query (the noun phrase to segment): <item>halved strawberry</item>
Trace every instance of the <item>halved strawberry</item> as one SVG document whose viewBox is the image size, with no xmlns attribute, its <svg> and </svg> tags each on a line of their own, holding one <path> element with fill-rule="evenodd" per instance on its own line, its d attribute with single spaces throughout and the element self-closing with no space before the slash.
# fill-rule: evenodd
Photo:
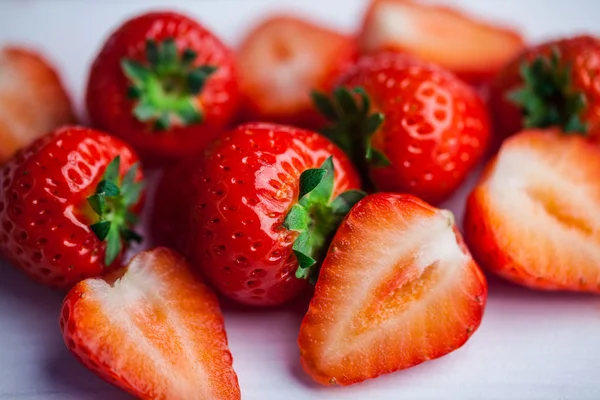
<svg viewBox="0 0 600 400">
<path fill-rule="evenodd" d="M 482 266 L 511 281 L 536 289 L 600 292 L 600 150 L 600 145 L 591 143 L 579 136 L 565 135 L 557 130 L 532 130 L 520 133 L 505 140 L 497 156 L 489 165 L 481 180 L 468 199 L 465 217 L 465 236 L 475 257 Z"/>
<path fill-rule="evenodd" d="M 319 126 L 323 121 L 312 106 L 310 91 L 314 89 L 329 91 L 335 79 L 355 58 L 355 44 L 353 39 L 340 33 L 292 16 L 275 16 L 264 21 L 250 32 L 244 40 L 238 52 L 238 58 L 241 90 L 244 98 L 244 119 L 278 122 L 307 127 Z"/>
<path fill-rule="evenodd" d="M 411 53 L 426 61 L 433 62 L 457 74 L 462 78 L 473 83 L 484 81 L 490 78 L 525 46 L 522 37 L 515 31 L 479 20 L 448 7 L 427 4 L 409 0 L 373 0 L 365 19 L 359 41 L 360 51 L 370 53 L 379 51 L 393 50 Z"/>
<path fill-rule="evenodd" d="M 0 48 L 0 164 L 6 161 L 21 148 L 26 146 L 39 137 L 60 126 L 72 123 L 75 119 L 69 98 L 55 69 L 40 55 L 28 49 L 14 46 Z"/>
<path fill-rule="evenodd" d="M 76 285 L 68 294 L 63 304 L 60 323 L 66 345 L 85 366 L 107 381 L 120 387 L 135 396 L 143 399 L 218 400 L 240 399 L 240 392 L 236 375 L 232 367 L 232 358 L 228 348 L 223 319 L 217 300 L 212 291 L 193 276 L 183 258 L 168 248 L 157 248 L 135 256 L 127 267 L 105 278 L 87 279 Z"/>
<path fill-rule="evenodd" d="M 318 383 L 347 385 L 405 368 L 442 356 L 462 346 L 478 327 L 482 318 L 487 295 L 487 282 L 464 245 L 450 212 L 437 209 L 411 195 L 379 193 L 364 198 L 351 210 L 337 232 L 322 267 L 308 312 L 302 324 L 298 341 L 304 368 Z"/>
</svg>

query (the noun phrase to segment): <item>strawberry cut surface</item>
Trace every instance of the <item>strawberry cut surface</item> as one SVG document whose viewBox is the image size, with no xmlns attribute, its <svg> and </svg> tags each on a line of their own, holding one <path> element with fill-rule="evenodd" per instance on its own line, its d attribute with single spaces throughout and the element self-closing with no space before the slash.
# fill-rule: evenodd
<svg viewBox="0 0 600 400">
<path fill-rule="evenodd" d="M 455 73 L 467 81 L 476 83 L 488 80 L 507 62 L 523 48 L 524 42 L 518 33 L 510 29 L 488 23 L 449 7 L 426 4 L 420 1 L 402 0 L 374 0 L 367 14 L 359 40 L 359 47 L 364 52 L 370 53 L 385 50 L 392 50 L 410 53 L 426 61 L 435 63 Z"/>
<path fill-rule="evenodd" d="M 354 39 L 330 29 L 295 17 L 282 15 L 267 19 L 248 33 L 237 54 L 240 72 L 240 85 L 244 100 L 244 120 L 261 120 L 285 123 L 311 128 L 321 125 L 325 122 L 312 107 L 309 94 L 312 89 L 329 90 L 337 77 L 354 59 L 356 55 Z"/>
<path fill-rule="evenodd" d="M 465 217 L 465 234 L 473 254 L 482 266 L 511 281 L 536 289 L 600 292 L 600 216 L 597 211 L 600 206 L 600 147 L 587 141 L 583 137 L 562 135 L 559 131 L 531 130 L 520 133 L 506 140 L 496 158 L 491 162 L 478 185 L 468 199 Z"/>
<path fill-rule="evenodd" d="M 379 193 L 365 198 L 355 206 L 342 223 L 334 238 L 322 267 L 311 304 L 302 324 L 298 341 L 304 368 L 318 383 L 348 385 L 412 366 L 444 355 L 462 346 L 478 327 L 482 317 L 487 294 L 487 285 L 485 279 L 462 242 L 451 213 L 434 208 L 413 196 Z"/>
<path fill-rule="evenodd" d="M 102 279 L 89 279 L 81 282 L 70 291 L 63 304 L 60 323 L 66 345 L 83 364 L 104 379 L 143 399 L 204 400 L 226 400 L 241 399 L 236 375 L 232 367 L 232 358 L 228 348 L 223 319 L 217 300 L 212 291 L 193 276 L 183 258 L 168 248 L 157 248 L 141 253 L 135 257 L 126 268 Z"/>
</svg>

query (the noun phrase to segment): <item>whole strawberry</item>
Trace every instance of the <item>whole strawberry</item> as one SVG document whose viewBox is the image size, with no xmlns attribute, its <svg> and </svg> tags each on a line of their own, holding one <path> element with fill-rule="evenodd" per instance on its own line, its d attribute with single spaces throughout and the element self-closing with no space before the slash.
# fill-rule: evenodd
<svg viewBox="0 0 600 400">
<path fill-rule="evenodd" d="M 179 238 L 178 246 L 223 294 L 241 303 L 264 306 L 280 304 L 296 296 L 306 285 L 306 280 L 316 278 L 320 261 L 337 226 L 352 204 L 362 197 L 359 179 L 352 165 L 342 151 L 325 138 L 313 132 L 275 124 L 254 123 L 239 126 L 210 147 L 205 156 L 192 165 L 191 178 L 183 180 L 184 188 L 170 188 L 181 199 L 157 203 L 169 209 L 155 211 L 154 230 L 160 230 L 164 225 Z"/>
<path fill-rule="evenodd" d="M 137 217 L 142 189 L 142 173 L 139 167 L 137 156 L 130 147 L 121 141 L 101 132 L 81 127 L 72 126 L 59 129 L 37 140 L 19 153 L 2 167 L 0 174 L 0 250 L 10 262 L 38 282 L 54 287 L 67 288 L 85 278 L 103 274 L 108 266 L 118 265 L 118 259 L 127 243 L 141 239 L 132 229 Z"/>
<path fill-rule="evenodd" d="M 589 36 L 578 36 L 544 43 L 525 50 L 503 69 L 492 84 L 490 101 L 493 112 L 497 136 L 501 139 L 518 132 L 523 128 L 542 128 L 554 126 L 560 127 L 564 132 L 583 133 L 596 138 L 600 138 L 600 40 Z"/>
<path fill-rule="evenodd" d="M 229 49 L 209 31 L 197 22 L 183 15 L 171 12 L 153 12 L 136 17 L 126 22 L 111 35 L 98 55 L 91 69 L 87 90 L 87 108 L 93 125 L 116 135 L 128 142 L 138 151 L 146 163 L 163 164 L 197 152 L 202 149 L 230 123 L 236 112 L 239 94 L 233 57 Z"/>
<path fill-rule="evenodd" d="M 344 74 L 338 83 L 332 99 L 319 93 L 313 94 L 316 107 L 333 123 L 322 132 L 348 153 L 361 171 L 365 182 L 371 184 L 373 190 L 411 193 L 432 203 L 440 202 L 452 194 L 483 155 L 490 137 L 489 123 L 485 106 L 474 90 L 451 74 L 433 65 L 422 62 L 401 54 L 382 53 L 377 55 L 364 57 Z"/>
</svg>

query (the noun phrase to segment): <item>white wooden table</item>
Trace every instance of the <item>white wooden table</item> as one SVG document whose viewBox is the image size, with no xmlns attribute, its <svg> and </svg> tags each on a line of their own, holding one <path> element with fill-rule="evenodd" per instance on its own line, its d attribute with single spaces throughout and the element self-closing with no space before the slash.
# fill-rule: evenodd
<svg viewBox="0 0 600 400">
<path fill-rule="evenodd" d="M 594 296 L 538 293 L 491 280 L 488 306 L 481 328 L 463 348 L 444 358 L 426 363 L 412 369 L 348 388 L 322 388 L 311 383 L 299 366 L 296 338 L 302 315 L 300 308 L 249 312 L 226 306 L 225 315 L 228 334 L 244 399 L 250 400 L 451 399 L 600 400 L 600 298 Z M 316 17 L 341 29 L 351 30 L 357 22 L 366 2 L 362 0 L 215 0 L 211 1 L 109 0 L 104 1 L 2 0 L 0 4 L 0 43 L 19 42 L 38 46 L 59 66 L 80 112 L 82 108 L 82 91 L 87 75 L 87 68 L 104 37 L 124 18 L 148 9 L 172 7 L 192 13 L 232 44 L 252 20 L 272 9 L 290 9 Z M 42 400 L 125 399 L 129 397 L 94 376 L 69 355 L 62 341 L 57 320 L 63 294 L 33 284 L 9 265 L 0 264 L 0 399 Z M 454 0 L 447 3 L 463 5 L 471 12 L 513 24 L 523 29 L 529 39 L 533 40 L 585 31 L 599 33 L 600 2 L 593 0 Z M 448 205 L 460 218 L 469 183 Z"/>
</svg>

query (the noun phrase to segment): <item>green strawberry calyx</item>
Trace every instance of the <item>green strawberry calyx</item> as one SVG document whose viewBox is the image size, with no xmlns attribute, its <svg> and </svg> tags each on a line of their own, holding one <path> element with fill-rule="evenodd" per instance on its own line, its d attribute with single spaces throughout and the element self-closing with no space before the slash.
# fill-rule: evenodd
<svg viewBox="0 0 600 400">
<path fill-rule="evenodd" d="M 542 128 L 554 126 L 559 126 L 566 133 L 570 133 L 586 135 L 588 130 L 587 124 L 582 121 L 581 117 L 586 108 L 586 98 L 584 94 L 574 89 L 572 82 L 572 65 L 562 63 L 559 49 L 554 47 L 549 56 L 543 55 L 537 57 L 530 62 L 523 62 L 520 67 L 520 74 L 524 82 L 523 86 L 508 93 L 507 98 L 521 109 L 523 116 L 523 123 L 526 128 Z"/>
<path fill-rule="evenodd" d="M 203 122 L 203 114 L 197 97 L 202 91 L 211 75 L 215 73 L 218 67 L 211 65 L 196 65 L 197 53 L 189 48 L 179 52 L 174 38 L 167 38 L 158 43 L 150 39 L 146 40 L 145 53 L 146 62 L 142 63 L 132 59 L 126 58 L 121 61 L 121 68 L 131 84 L 127 95 L 136 102 L 133 111 L 134 116 L 141 122 L 153 124 L 154 130 L 159 131 L 167 130 L 173 125 L 185 126 Z"/>
<path fill-rule="evenodd" d="M 292 206 L 285 218 L 283 225 L 288 230 L 298 232 L 299 234 L 293 244 L 292 249 L 298 261 L 298 268 L 295 275 L 299 279 L 308 279 L 314 284 L 318 276 L 318 268 L 328 244 L 343 218 L 357 202 L 365 196 L 364 192 L 357 190 L 349 190 L 333 198 L 334 182 L 334 169 L 333 158 L 329 157 L 320 168 L 308 169 L 301 174 L 299 181 L 299 191 L 298 202 Z"/>
<path fill-rule="evenodd" d="M 364 184 L 368 186 L 371 182 L 368 172 L 369 167 L 381 168 L 389 166 L 390 162 L 386 155 L 381 151 L 373 147 L 372 138 L 380 130 L 385 118 L 382 112 L 373 112 L 369 96 L 363 88 L 359 87 L 349 89 L 342 87 L 337 87 L 331 96 L 314 90 L 311 95 L 315 108 L 331 123 L 321 130 L 322 134 L 339 146 L 353 161 L 360 172 Z"/>
<path fill-rule="evenodd" d="M 139 168 L 139 163 L 134 164 L 121 179 L 119 175 L 120 167 L 120 156 L 116 156 L 107 166 L 102 179 L 96 187 L 95 193 L 86 199 L 99 220 L 89 227 L 100 241 L 106 241 L 105 266 L 111 265 L 123 250 L 123 243 L 140 242 L 143 238 L 132 229 L 137 220 L 137 216 L 132 210 L 139 202 L 145 183 L 135 181 L 136 175 Z"/>
</svg>

